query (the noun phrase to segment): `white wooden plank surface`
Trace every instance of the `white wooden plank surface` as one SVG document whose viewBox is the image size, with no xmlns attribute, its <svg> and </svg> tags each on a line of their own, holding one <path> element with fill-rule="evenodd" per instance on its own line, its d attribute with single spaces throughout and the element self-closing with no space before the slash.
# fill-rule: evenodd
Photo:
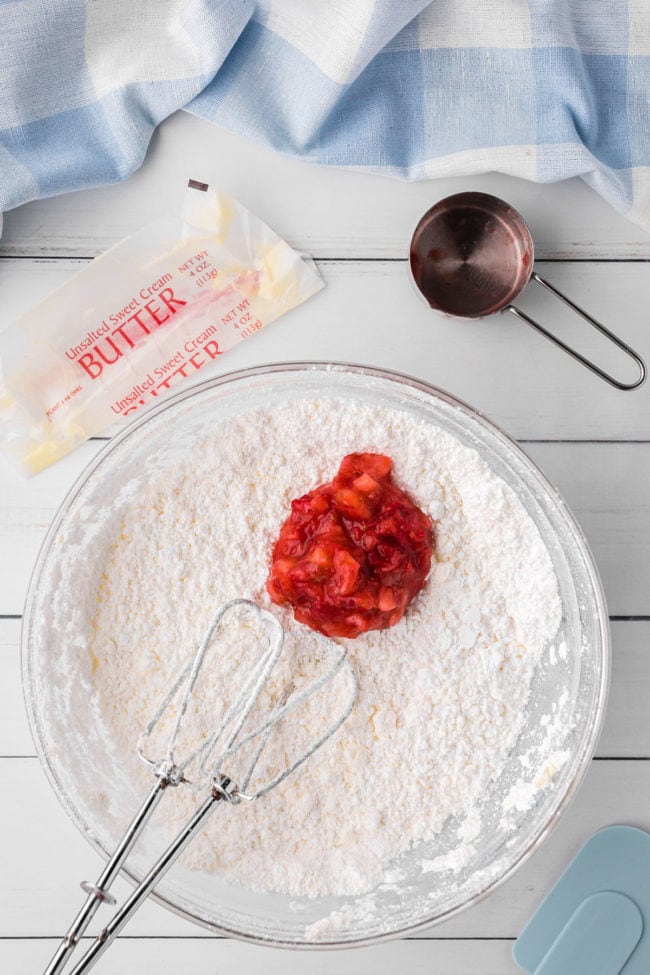
<svg viewBox="0 0 650 975">
<path fill-rule="evenodd" d="M 362 950 L 328 954 L 274 952 L 213 937 L 155 905 L 148 903 L 104 964 L 104 972 L 215 975 L 230 966 L 245 971 L 379 975 L 397 970 L 450 975 L 515 975 L 511 942 L 572 855 L 593 830 L 618 821 L 650 828 L 650 510 L 650 387 L 629 395 L 608 389 L 506 315 L 475 325 L 456 324 L 430 313 L 412 294 L 404 259 L 415 222 L 434 200 L 463 189 L 480 189 L 505 197 L 522 211 L 533 231 L 539 256 L 567 262 L 539 263 L 539 270 L 650 357 L 647 309 L 650 237 L 615 213 L 579 180 L 542 188 L 499 174 L 411 185 L 307 165 L 281 157 L 181 113 L 160 127 L 142 170 L 124 185 L 34 203 L 7 215 L 0 250 L 0 328 L 84 264 L 69 258 L 93 256 L 164 209 L 177 208 L 188 175 L 218 182 L 297 246 L 328 261 L 321 266 L 328 286 L 317 298 L 227 356 L 227 370 L 280 359 L 346 359 L 409 372 L 452 391 L 492 417 L 515 437 L 532 441 L 595 441 L 587 443 L 525 443 L 525 448 L 564 494 L 586 532 L 602 574 L 612 615 L 647 618 L 613 622 L 614 661 L 612 689 L 605 729 L 585 785 L 549 840 L 513 879 L 471 911 L 417 939 Z M 18 619 L 1 619 L 0 624 L 0 757 L 0 773 L 4 785 L 0 807 L 0 973 L 29 975 L 42 970 L 56 942 L 79 904 L 78 879 L 98 873 L 100 862 L 57 803 L 33 754 L 19 691 Z M 49 520 L 76 475 L 102 445 L 93 442 L 27 484 L 0 467 L 0 614 L 20 614 L 30 569 Z M 587 334 L 528 289 L 525 306 L 570 337 L 595 350 Z M 129 887 L 119 880 L 116 892 L 123 895 Z"/>
<path fill-rule="evenodd" d="M 451 193 L 479 189 L 502 197 L 521 210 L 531 227 L 539 257 L 604 258 L 650 258 L 650 236 L 615 212 L 580 180 L 542 186 L 499 174 L 443 179 L 413 184 L 301 163 L 269 151 L 181 112 L 159 126 L 143 168 L 124 184 L 34 203 L 8 214 L 0 249 L 5 254 L 93 256 L 143 225 L 163 208 L 177 208 L 189 176 L 213 182 L 234 195 L 299 248 L 320 257 L 405 257 L 414 225 L 433 202 Z"/>
<path fill-rule="evenodd" d="M 406 972 L 410 975 L 499 975 L 514 975 L 521 972 L 512 959 L 512 942 L 505 940 L 475 941 L 402 941 L 369 948 L 326 953 L 280 951 L 227 941 L 149 939 L 145 940 L 120 939 L 96 971 L 105 975 L 141 975 L 154 972 L 158 975 L 222 975 L 229 971 L 253 975 L 379 975 L 393 975 L 397 972 Z M 0 941 L 0 971 L 13 975 L 41 972 L 53 953 L 57 941 L 40 939 L 24 941 L 14 940 Z"/>
<path fill-rule="evenodd" d="M 265 362 L 302 359 L 342 360 L 371 364 L 410 373 L 452 392 L 492 418 L 518 439 L 650 439 L 650 383 L 638 391 L 622 393 L 606 385 L 508 313 L 473 323 L 453 321 L 429 310 L 414 293 L 404 262 L 332 262 L 321 266 L 327 285 L 317 296 L 223 357 L 216 371 L 226 371 Z M 650 333 L 647 322 L 647 294 L 650 266 L 643 263 L 574 263 L 545 265 L 542 261 L 539 271 L 621 334 L 650 360 Z M 0 260 L 0 328 L 84 266 L 82 261 Z M 636 372 L 608 346 L 605 359 L 603 340 L 597 341 L 555 302 L 539 293 L 541 289 L 530 284 L 523 307 L 543 316 L 543 321 L 626 377 L 635 378 Z"/>
<path fill-rule="evenodd" d="M 650 723 L 647 718 L 650 695 L 650 621 L 616 621 L 612 624 L 613 668 L 610 696 L 605 725 L 596 753 L 600 757 L 650 757 Z M 29 729 L 20 686 L 20 619 L 0 619 L 0 752 L 0 756 L 33 756 L 35 752 Z"/>
<path fill-rule="evenodd" d="M 527 443 L 525 449 L 563 494 L 587 536 L 603 578 L 611 615 L 650 615 L 650 597 L 647 580 L 647 567 L 650 562 L 650 495 L 646 487 L 650 482 L 650 443 Z M 74 479 L 102 446 L 101 441 L 90 441 L 56 465 L 26 482 L 9 469 L 0 467 L 0 491 L 4 512 L 0 522 L 0 614 L 21 614 L 31 568 L 49 521 Z"/>
<path fill-rule="evenodd" d="M 79 880 L 96 878 L 103 863 L 72 824 L 45 783 L 44 775 L 36 759 L 1 759 L 0 770 L 4 782 L 11 782 L 11 789 L 5 791 L 0 816 L 3 836 L 12 837 L 4 850 L 0 907 L 0 937 L 53 936 L 63 931 L 80 905 Z M 509 881 L 472 909 L 430 930 L 431 937 L 515 937 L 573 854 L 593 831 L 614 823 L 630 823 L 650 830 L 650 761 L 620 760 L 595 760 L 577 797 L 545 844 Z M 207 934 L 153 902 L 147 902 L 129 924 L 129 935 L 202 935 Z M 130 887 L 121 879 L 116 882 L 114 894 L 122 899 Z"/>
</svg>

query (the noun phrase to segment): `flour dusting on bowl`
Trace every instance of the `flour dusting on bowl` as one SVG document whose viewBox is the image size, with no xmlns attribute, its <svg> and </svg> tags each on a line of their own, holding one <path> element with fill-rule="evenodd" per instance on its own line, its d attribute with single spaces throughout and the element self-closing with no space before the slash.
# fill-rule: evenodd
<svg viewBox="0 0 650 975">
<path fill-rule="evenodd" d="M 475 419 L 469 432 L 459 423 L 457 406 L 436 404 L 431 418 L 429 394 L 408 394 L 393 382 L 340 379 L 298 375 L 271 391 L 248 389 L 245 396 L 206 393 L 205 408 L 188 396 L 161 413 L 112 446 L 55 525 L 28 628 L 37 728 L 47 724 L 47 763 L 57 787 L 103 847 L 109 847 L 151 783 L 133 749 L 139 732 L 194 647 L 217 606 L 242 595 L 277 613 L 287 631 L 287 661 L 276 677 L 279 689 L 292 667 L 306 674 L 316 654 L 317 637 L 282 607 L 271 606 L 266 590 L 272 545 L 294 499 L 329 479 L 350 451 L 375 451 L 392 457 L 395 481 L 435 522 L 436 548 L 430 577 L 399 624 L 345 641 L 361 688 L 355 711 L 338 734 L 291 779 L 254 805 L 221 810 L 189 847 L 182 864 L 160 885 L 160 895 L 193 916 L 228 932 L 284 944 L 364 940 L 436 917 L 492 885 L 521 857 L 530 823 L 544 824 L 557 790 L 574 781 L 597 698 L 599 656 L 593 662 L 587 634 L 593 597 L 578 568 L 569 565 L 547 518 L 562 522 L 534 469 L 513 445 L 505 463 L 489 441 L 508 442 Z M 182 788 L 156 812 L 157 843 L 167 842 L 197 802 L 195 796 Z M 236 639 L 215 663 L 203 690 L 205 707 L 220 699 L 238 652 Z M 317 700 L 304 720 L 306 737 L 326 718 Z M 288 743 L 279 736 L 270 745 L 268 761 L 280 763 Z M 153 847 L 135 851 L 136 875 Z M 69 755 L 82 744 L 83 755 L 76 766 Z"/>
<path fill-rule="evenodd" d="M 364 404 L 352 412 L 344 402 L 315 400 L 258 409 L 229 420 L 196 445 L 191 457 L 149 480 L 143 492 L 103 528 L 109 558 L 88 568 L 96 575 L 99 603 L 83 607 L 91 623 L 92 694 L 107 738 L 125 755 L 126 774 L 146 787 L 147 773 L 133 756 L 134 730 L 143 727 L 202 633 L 215 606 L 242 595 L 271 608 L 265 589 L 272 543 L 292 501 L 334 472 L 348 450 L 375 448 L 393 456 L 396 477 L 436 519 L 437 559 L 427 584 L 398 626 L 365 634 L 346 644 L 361 687 L 355 711 L 337 737 L 280 789 L 252 806 L 223 811 L 193 842 L 184 862 L 198 870 L 217 871 L 249 888 L 305 896 L 361 894 L 378 884 L 392 859 L 417 841 L 431 840 L 450 816 L 466 812 L 499 773 L 520 731 L 534 669 L 560 624 L 561 608 L 552 562 L 535 526 L 513 493 L 474 452 L 445 432 L 395 411 Z M 228 684 L 223 675 L 242 652 L 234 638 L 210 674 L 210 691 L 204 694 L 204 714 L 213 714 Z M 315 645 L 310 630 L 276 607 L 290 636 L 289 650 L 300 670 Z M 182 788 L 160 814 L 176 825 L 180 811 L 189 816 L 196 796 Z M 287 748 L 278 730 L 270 747 Z M 314 724 L 326 715 L 312 714 Z"/>
</svg>

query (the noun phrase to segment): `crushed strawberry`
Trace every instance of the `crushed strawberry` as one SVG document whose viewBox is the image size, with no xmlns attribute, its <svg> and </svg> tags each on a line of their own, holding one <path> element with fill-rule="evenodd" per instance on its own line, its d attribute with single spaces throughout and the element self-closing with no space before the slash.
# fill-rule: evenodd
<svg viewBox="0 0 650 975">
<path fill-rule="evenodd" d="M 392 460 L 382 454 L 356 453 L 345 457 L 334 480 L 293 501 L 291 513 L 283 525 L 273 551 L 267 589 L 274 603 L 292 605 L 296 619 L 329 636 L 353 638 L 371 629 L 383 629 L 399 622 L 411 601 L 423 586 L 429 572 L 434 545 L 433 523 L 392 480 Z"/>
</svg>

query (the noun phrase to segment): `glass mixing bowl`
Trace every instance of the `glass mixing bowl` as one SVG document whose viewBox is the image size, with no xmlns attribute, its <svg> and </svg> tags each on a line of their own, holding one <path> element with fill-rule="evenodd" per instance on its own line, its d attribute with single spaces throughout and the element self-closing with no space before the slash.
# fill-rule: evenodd
<svg viewBox="0 0 650 975">
<path fill-rule="evenodd" d="M 226 416 L 295 399 L 335 397 L 354 404 L 363 401 L 406 412 L 446 430 L 477 451 L 516 493 L 539 530 L 555 566 L 563 609 L 561 632 L 534 677 L 523 730 L 503 772 L 481 800 L 481 830 L 454 869 L 431 870 L 429 864 L 458 850 L 461 823 L 451 819 L 433 842 L 422 844 L 399 857 L 389 881 L 364 896 L 311 899 L 257 893 L 175 865 L 153 895 L 159 902 L 221 934 L 284 947 L 333 947 L 374 942 L 402 935 L 447 918 L 473 904 L 512 874 L 549 834 L 576 791 L 589 764 L 603 720 L 609 675 L 610 653 L 608 619 L 601 584 L 587 545 L 563 500 L 519 447 L 494 425 L 452 396 L 417 380 L 394 373 L 345 364 L 286 363 L 228 374 L 180 392 L 115 436 L 75 483 L 54 519 L 38 557 L 28 593 L 22 637 L 24 688 L 36 747 L 56 794 L 78 827 L 105 856 L 120 835 L 109 809 L 118 804 L 123 827 L 142 797 L 131 793 L 121 778 L 119 755 L 111 754 L 93 730 L 93 712 L 85 686 L 65 690 L 59 650 L 69 638 L 78 606 L 57 607 L 63 574 L 81 579 L 93 560 L 101 560 L 94 519 L 110 488 L 116 513 L 143 478 L 159 476 Z M 162 842 L 153 826 L 133 852 L 126 875 L 136 881 L 145 873 Z M 521 803 L 511 797 L 521 779 L 523 755 L 538 772 L 536 791 Z M 106 818 L 91 811 L 87 797 L 101 789 L 106 795 Z"/>
</svg>

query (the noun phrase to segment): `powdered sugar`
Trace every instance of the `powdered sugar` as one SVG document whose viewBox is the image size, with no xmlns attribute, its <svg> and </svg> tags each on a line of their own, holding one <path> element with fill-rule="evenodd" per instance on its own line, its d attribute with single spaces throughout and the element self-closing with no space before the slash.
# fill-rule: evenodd
<svg viewBox="0 0 650 975">
<path fill-rule="evenodd" d="M 230 418 L 186 459 L 177 462 L 123 506 L 119 525 L 108 519 L 101 532 L 106 559 L 88 569 L 97 575 L 100 603 L 81 607 L 92 623 L 90 683 L 100 734 L 122 758 L 125 772 L 144 792 L 150 780 L 133 755 L 136 737 L 200 636 L 217 605 L 241 595 L 271 607 L 265 589 L 271 546 L 292 499 L 333 476 L 344 454 L 375 449 L 392 456 L 396 483 L 436 520 L 436 555 L 429 581 L 396 628 L 363 635 L 347 644 L 360 687 L 356 709 L 340 733 L 295 776 L 255 805 L 226 810 L 190 845 L 185 862 L 197 871 L 218 871 L 231 881 L 256 889 L 280 891 L 294 896 L 362 893 L 381 883 L 392 860 L 415 843 L 435 837 L 449 817 L 470 813 L 465 825 L 465 852 L 429 861 L 429 870 L 449 869 L 470 858 L 480 825 L 472 808 L 501 771 L 522 727 L 533 672 L 560 624 L 561 606 L 551 560 L 536 527 L 513 492 L 476 453 L 442 430 L 397 410 L 326 399 L 304 400 Z M 286 667 L 308 672 L 317 656 L 315 635 L 274 606 L 288 632 Z M 242 651 L 235 642 L 216 662 L 203 691 L 205 704 L 223 694 L 225 672 L 233 669 Z M 166 813 L 170 829 L 193 808 L 195 797 L 179 788 Z M 328 704 L 315 701 L 302 726 L 306 739 L 327 719 Z"/>
</svg>

